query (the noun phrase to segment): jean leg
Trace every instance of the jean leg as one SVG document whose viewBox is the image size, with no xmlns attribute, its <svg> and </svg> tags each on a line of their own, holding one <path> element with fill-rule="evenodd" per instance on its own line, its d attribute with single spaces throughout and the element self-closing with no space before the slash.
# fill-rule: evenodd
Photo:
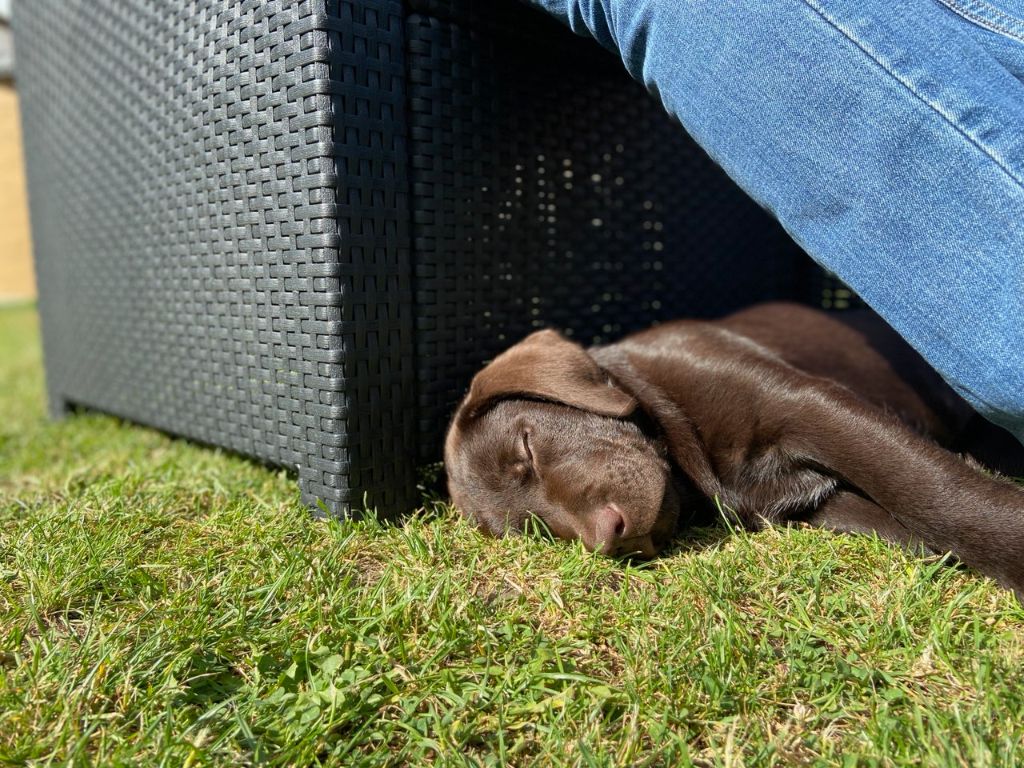
<svg viewBox="0 0 1024 768">
<path fill-rule="evenodd" d="M 531 0 L 621 55 L 625 64 L 748 193 L 775 214 L 787 230 L 815 259 L 838 274 L 896 329 L 983 415 L 1009 429 L 1024 443 L 1024 86 L 1004 63 L 1015 56 L 995 56 L 964 19 L 936 0 L 891 3 L 886 0 L 752 0 L 738 4 L 705 0 Z M 1000 38 L 1004 53 L 1012 54 L 1019 41 Z"/>
</svg>

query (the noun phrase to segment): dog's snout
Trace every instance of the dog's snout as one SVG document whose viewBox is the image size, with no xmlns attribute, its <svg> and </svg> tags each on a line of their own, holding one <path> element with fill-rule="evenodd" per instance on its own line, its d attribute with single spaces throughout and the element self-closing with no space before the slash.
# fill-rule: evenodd
<svg viewBox="0 0 1024 768">
<path fill-rule="evenodd" d="M 648 559 L 656 556 L 658 548 L 650 533 L 638 535 L 630 519 L 617 504 L 610 502 L 599 508 L 594 514 L 591 520 L 590 536 L 584 536 L 584 542 L 592 551 L 611 556 L 637 556 Z"/>
<path fill-rule="evenodd" d="M 619 542 L 628 535 L 626 518 L 618 505 L 611 502 L 599 508 L 595 513 L 592 525 L 591 549 L 605 554 L 613 554 L 617 551 Z"/>
</svg>

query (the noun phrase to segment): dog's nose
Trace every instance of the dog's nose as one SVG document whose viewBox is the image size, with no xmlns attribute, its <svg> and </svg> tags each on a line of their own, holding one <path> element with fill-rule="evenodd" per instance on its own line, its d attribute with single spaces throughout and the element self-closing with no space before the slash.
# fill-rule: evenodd
<svg viewBox="0 0 1024 768">
<path fill-rule="evenodd" d="M 614 554 L 618 549 L 618 544 L 627 534 L 627 521 L 620 508 L 614 503 L 610 502 L 597 510 L 593 522 L 593 536 L 591 550 L 607 555 Z"/>
</svg>

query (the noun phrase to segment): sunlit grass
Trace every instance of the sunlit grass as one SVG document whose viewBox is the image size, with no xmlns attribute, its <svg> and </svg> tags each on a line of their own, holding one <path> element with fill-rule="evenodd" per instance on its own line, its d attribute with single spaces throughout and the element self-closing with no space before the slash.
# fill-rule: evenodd
<svg viewBox="0 0 1024 768">
<path fill-rule="evenodd" d="M 46 420 L 34 311 L 0 310 L 0 762 L 139 764 L 343 764 L 764 765 L 821 764 L 1017 765 L 1024 755 L 1024 610 L 988 579 L 888 548 L 876 540 L 797 530 L 748 534 L 698 530 L 671 555 L 646 566 L 622 565 L 565 544 L 529 537 L 497 542 L 480 536 L 442 504 L 432 504 L 400 524 L 314 521 L 300 505 L 293 477 L 100 415 L 80 415 L 57 424 Z"/>
</svg>

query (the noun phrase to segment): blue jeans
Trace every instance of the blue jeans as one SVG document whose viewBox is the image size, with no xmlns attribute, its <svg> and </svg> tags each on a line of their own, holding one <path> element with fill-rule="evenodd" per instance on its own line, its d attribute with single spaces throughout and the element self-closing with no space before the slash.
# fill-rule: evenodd
<svg viewBox="0 0 1024 768">
<path fill-rule="evenodd" d="M 724 3 L 707 0 L 531 0 L 573 27 L 620 54 L 629 72 L 644 83 L 742 188 L 770 211 L 813 258 L 839 275 L 900 333 L 984 416 L 1024 438 L 1024 0 L 748 0 Z"/>
</svg>

